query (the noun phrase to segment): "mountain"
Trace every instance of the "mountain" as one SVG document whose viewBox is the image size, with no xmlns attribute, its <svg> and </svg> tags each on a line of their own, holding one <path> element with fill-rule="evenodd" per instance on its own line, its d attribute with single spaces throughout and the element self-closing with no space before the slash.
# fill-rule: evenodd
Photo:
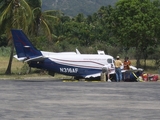
<svg viewBox="0 0 160 120">
<path fill-rule="evenodd" d="M 90 15 L 97 11 L 101 6 L 115 5 L 114 4 L 119 0 L 42 0 L 42 10 L 58 10 L 62 11 L 65 15 L 71 16 L 75 16 L 80 13 L 83 13 L 85 15 Z"/>
</svg>

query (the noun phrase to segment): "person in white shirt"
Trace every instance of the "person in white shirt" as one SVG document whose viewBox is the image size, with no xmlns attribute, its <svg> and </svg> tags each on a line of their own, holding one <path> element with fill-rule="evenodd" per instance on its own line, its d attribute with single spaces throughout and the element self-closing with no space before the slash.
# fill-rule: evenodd
<svg viewBox="0 0 160 120">
<path fill-rule="evenodd" d="M 107 77 L 108 80 L 106 81 L 111 82 L 110 78 L 111 68 L 112 68 L 111 64 L 106 64 L 108 65 L 105 65 Z"/>
</svg>

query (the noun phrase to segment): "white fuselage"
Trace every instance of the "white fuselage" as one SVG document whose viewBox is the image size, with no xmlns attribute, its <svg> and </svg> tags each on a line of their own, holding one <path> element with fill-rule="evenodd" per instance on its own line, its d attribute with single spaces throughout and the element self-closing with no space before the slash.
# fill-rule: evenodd
<svg viewBox="0 0 160 120">
<path fill-rule="evenodd" d="M 41 51 L 44 56 L 49 58 L 50 60 L 60 64 L 71 66 L 75 66 L 83 68 L 87 68 L 102 69 L 102 67 L 108 64 L 113 64 L 114 60 L 112 56 L 108 55 L 104 55 L 92 54 L 77 54 L 73 52 L 61 53 L 57 53 L 47 52 Z"/>
</svg>

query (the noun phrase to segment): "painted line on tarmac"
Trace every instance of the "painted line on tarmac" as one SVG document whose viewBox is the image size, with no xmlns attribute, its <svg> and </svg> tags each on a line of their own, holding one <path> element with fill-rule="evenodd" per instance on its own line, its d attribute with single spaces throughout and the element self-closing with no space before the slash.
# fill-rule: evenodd
<svg viewBox="0 0 160 120">
<path fill-rule="evenodd" d="M 73 80 L 75 81 L 71 80 L 63 80 L 63 82 L 102 82 L 100 81 L 83 81 Z"/>
<path fill-rule="evenodd" d="M 63 80 L 63 82 L 80 82 L 77 80 Z"/>
</svg>

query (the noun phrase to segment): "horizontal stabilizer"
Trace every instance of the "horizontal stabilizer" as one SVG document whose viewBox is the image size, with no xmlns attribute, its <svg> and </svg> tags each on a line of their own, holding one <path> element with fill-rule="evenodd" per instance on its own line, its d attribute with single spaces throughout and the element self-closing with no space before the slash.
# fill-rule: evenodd
<svg viewBox="0 0 160 120">
<path fill-rule="evenodd" d="M 18 60 L 18 61 L 22 61 L 26 60 L 27 57 L 20 57 L 19 59 L 17 55 L 12 56 Z"/>
<path fill-rule="evenodd" d="M 42 61 L 47 57 L 41 56 L 36 57 L 30 58 L 24 61 L 25 62 L 36 61 L 39 62 L 37 61 Z"/>
</svg>

